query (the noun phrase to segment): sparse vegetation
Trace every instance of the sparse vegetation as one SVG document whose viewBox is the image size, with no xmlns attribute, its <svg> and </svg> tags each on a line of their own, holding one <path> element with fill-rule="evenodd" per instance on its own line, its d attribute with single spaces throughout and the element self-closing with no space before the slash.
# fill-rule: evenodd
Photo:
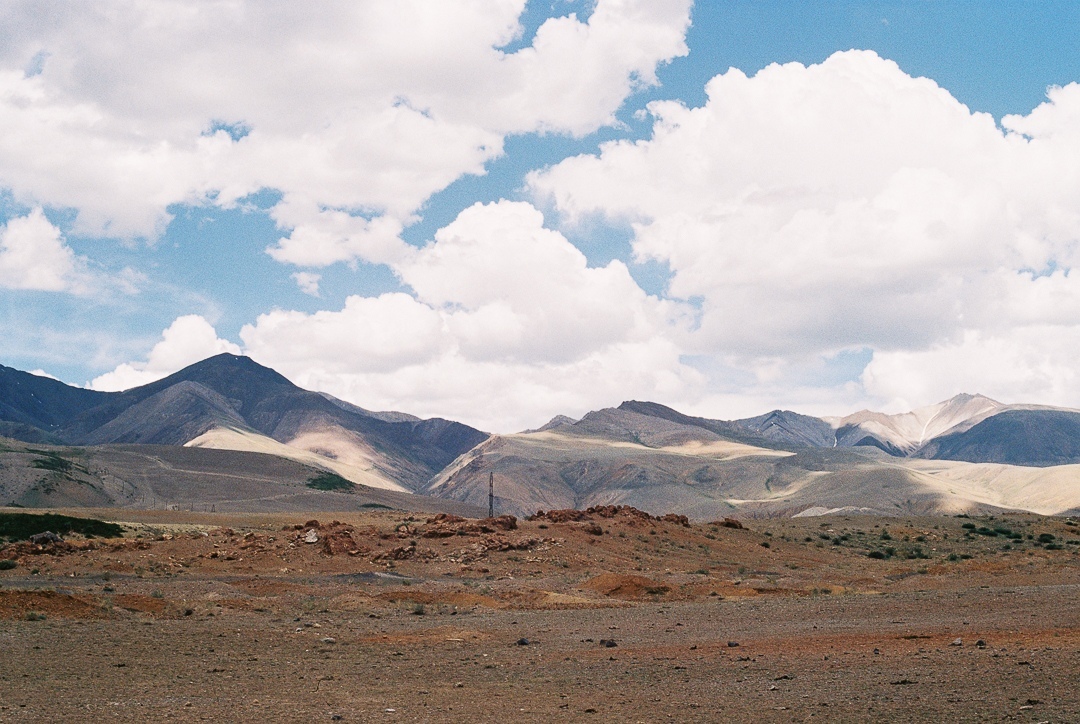
<svg viewBox="0 0 1080 724">
<path fill-rule="evenodd" d="M 95 519 L 73 517 L 55 514 L 0 513 L 0 538 L 9 541 L 27 540 L 33 535 L 48 531 L 61 535 L 75 533 L 90 537 L 104 537 L 108 538 L 123 537 L 123 528 L 119 525 Z"/>
<path fill-rule="evenodd" d="M 10 559 L 4 559 L 0 561 L 0 570 L 11 570 L 17 567 L 17 561 Z"/>
<path fill-rule="evenodd" d="M 355 488 L 355 484 L 343 477 L 335 473 L 324 471 L 308 480 L 306 484 L 309 488 L 325 491 L 352 492 Z"/>
<path fill-rule="evenodd" d="M 53 453 L 48 453 L 43 457 L 36 458 L 31 461 L 31 467 L 55 472 L 66 473 L 70 472 L 74 465 L 69 461 Z"/>
</svg>

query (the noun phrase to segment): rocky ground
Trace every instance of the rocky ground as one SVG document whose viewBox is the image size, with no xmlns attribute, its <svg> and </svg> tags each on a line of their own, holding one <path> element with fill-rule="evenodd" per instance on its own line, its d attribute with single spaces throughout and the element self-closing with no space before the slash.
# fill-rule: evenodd
<svg viewBox="0 0 1080 724">
<path fill-rule="evenodd" d="M 297 720 L 356 721 L 717 721 L 1080 721 L 1080 530 L 1075 521 L 1024 515 L 971 518 L 836 517 L 694 524 L 676 516 L 658 519 L 630 509 L 600 508 L 585 513 L 558 511 L 524 521 L 507 517 L 482 520 L 376 511 L 322 517 L 102 510 L 77 512 L 124 523 L 124 538 L 9 543 L 1 548 L 0 595 L 0 721 Z"/>
</svg>

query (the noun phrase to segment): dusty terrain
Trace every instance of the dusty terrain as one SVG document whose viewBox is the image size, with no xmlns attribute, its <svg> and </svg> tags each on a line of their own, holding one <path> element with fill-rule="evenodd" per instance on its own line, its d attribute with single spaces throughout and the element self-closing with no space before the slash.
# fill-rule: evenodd
<svg viewBox="0 0 1080 724">
<path fill-rule="evenodd" d="M 838 516 L 690 525 L 675 516 L 662 520 L 627 509 L 551 514 L 531 520 L 471 520 L 379 510 L 316 515 L 212 513 L 81 509 L 70 514 L 123 522 L 124 538 L 2 544 L 0 579 L 0 721 L 314 720 L 337 721 L 807 721 L 1078 721 L 1080 715 L 1080 528 L 1075 521 L 1034 516 L 899 518 Z"/>
</svg>

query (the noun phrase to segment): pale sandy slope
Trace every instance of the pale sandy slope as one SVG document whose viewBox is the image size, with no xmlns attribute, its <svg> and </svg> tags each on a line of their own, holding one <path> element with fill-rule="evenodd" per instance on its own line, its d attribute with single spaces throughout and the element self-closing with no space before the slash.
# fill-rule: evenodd
<svg viewBox="0 0 1080 724">
<path fill-rule="evenodd" d="M 188 447 L 199 447 L 262 453 L 273 455 L 332 471 L 353 482 L 371 487 L 402 492 L 410 492 L 406 488 L 378 471 L 360 451 L 346 439 L 339 435 L 311 433 L 303 434 L 288 445 L 256 433 L 223 427 L 218 427 L 184 444 Z M 335 459 L 308 448 L 323 449 L 335 455 Z"/>
<path fill-rule="evenodd" d="M 486 506 L 488 473 L 493 471 L 500 494 L 516 512 L 604 503 L 624 503 L 662 512 L 679 512 L 706 517 L 744 507 L 760 511 L 770 509 L 789 515 L 811 506 L 853 506 L 889 512 L 897 510 L 897 504 L 918 505 L 918 510 L 948 514 L 964 512 L 980 506 L 1026 510 L 1042 514 L 1057 514 L 1080 507 L 1080 465 L 1039 468 L 1005 465 L 895 458 L 870 450 L 818 451 L 825 465 L 798 463 L 805 456 L 726 441 L 691 441 L 683 444 L 651 447 L 631 442 L 547 431 L 494 437 L 463 456 L 432 480 L 425 493 Z M 306 433 L 287 445 L 262 435 L 220 427 L 187 443 L 191 446 L 266 453 L 331 470 L 356 483 L 382 489 L 410 492 L 374 466 L 355 442 L 330 432 Z M 651 471 L 650 482 L 629 484 L 617 478 L 628 468 Z M 711 482 L 694 480 L 693 473 L 707 469 Z M 788 458 L 794 464 L 775 465 Z"/>
<path fill-rule="evenodd" d="M 907 470 L 916 481 L 940 493 L 944 499 L 960 502 L 965 500 L 1006 508 L 1016 508 L 1047 515 L 1057 514 L 1080 507 L 1080 465 L 1067 465 L 1039 468 L 998 464 L 904 459 L 892 463 Z"/>
<path fill-rule="evenodd" d="M 869 448 L 816 449 L 797 454 L 714 440 L 653 447 L 631 442 L 547 431 L 494 437 L 470 451 L 432 480 L 425 493 L 481 505 L 486 504 L 489 474 L 494 478 L 497 503 L 504 511 L 526 514 L 535 510 L 607 504 L 629 504 L 655 513 L 676 512 L 703 520 L 741 511 L 749 515 L 793 515 L 809 508 L 855 508 L 887 514 L 952 514 L 1002 508 L 1056 514 L 1080 507 L 1080 465 L 1045 468 L 897 458 Z"/>
</svg>

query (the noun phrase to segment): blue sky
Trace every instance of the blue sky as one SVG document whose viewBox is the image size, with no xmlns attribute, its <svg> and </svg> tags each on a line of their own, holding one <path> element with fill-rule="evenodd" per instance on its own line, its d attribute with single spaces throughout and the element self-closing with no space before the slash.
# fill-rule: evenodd
<svg viewBox="0 0 1080 724">
<path fill-rule="evenodd" d="M 1077 160 L 1080 5 L 1069 2 L 536 2 L 405 4 L 396 15 L 331 4 L 300 19 L 265 4 L 241 21 L 203 7 L 133 1 L 123 22 L 94 8 L 15 2 L 5 7 L 0 120 L 10 141 L 0 147 L 0 301 L 1 363 L 108 390 L 144 383 L 216 351 L 245 352 L 296 380 L 365 406 L 454 417 L 491 429 L 513 430 L 640 396 L 718 418 L 750 415 L 775 406 L 832 414 L 863 405 L 903 410 L 967 390 L 1022 401 L 1075 405 L 1073 340 L 1080 344 L 1069 270 L 1076 245 Z M 978 227 L 979 205 L 1010 211 L 1004 231 Z M 937 209 L 919 190 L 938 182 L 955 198 L 954 211 Z M 748 76 L 744 84 L 728 73 L 710 102 L 705 85 L 732 67 Z M 794 127 L 810 141 L 775 159 Z M 1037 119 L 1033 114 L 1054 86 L 1064 89 Z M 373 33 L 398 39 L 395 47 L 370 47 Z M 1033 191 L 1027 177 L 1067 181 Z M 845 136 L 857 136 L 861 154 L 846 157 Z M 777 62 L 802 64 L 789 72 L 761 72 Z M 811 149 L 819 136 L 835 167 Z"/>
</svg>

